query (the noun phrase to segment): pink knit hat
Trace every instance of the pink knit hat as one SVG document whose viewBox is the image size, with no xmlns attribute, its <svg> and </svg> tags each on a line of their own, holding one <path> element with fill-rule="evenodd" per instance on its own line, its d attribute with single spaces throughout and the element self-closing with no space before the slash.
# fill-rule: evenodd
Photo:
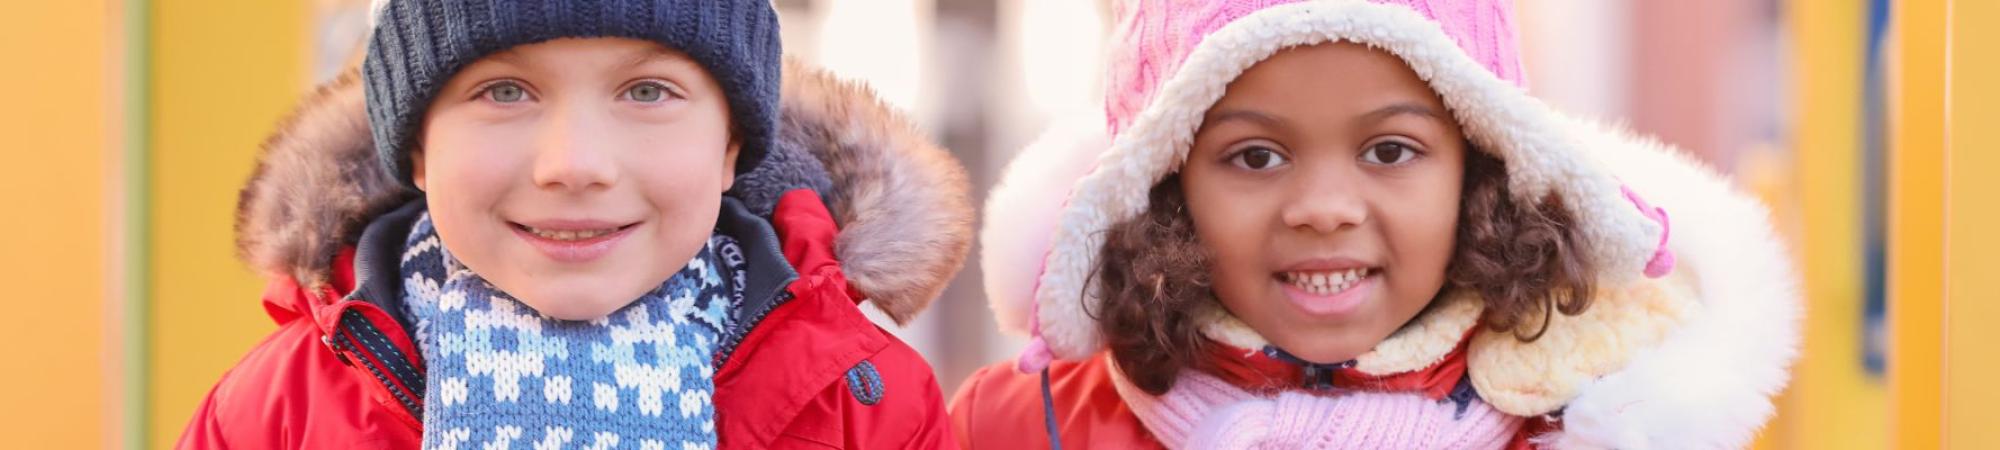
<svg viewBox="0 0 2000 450">
<path fill-rule="evenodd" d="M 1114 14 L 1119 19 L 1110 42 L 1105 108 L 1111 134 L 1121 132 L 1153 99 L 1161 83 L 1179 69 L 1189 55 L 1206 37 L 1242 17 L 1270 7 L 1303 2 L 1299 0 L 1254 0 L 1232 1 L 1194 0 L 1117 1 Z M 1369 0 L 1373 3 L 1405 6 L 1434 23 L 1469 56 L 1500 79 L 1525 88 L 1526 81 L 1520 64 L 1510 9 L 1503 1 L 1417 0 Z"/>
<path fill-rule="evenodd" d="M 1794 270 L 1762 204 L 1676 149 L 1613 125 L 1562 115 L 1525 92 L 1505 0 L 1130 0 L 1117 3 L 1105 116 L 1061 121 L 1018 155 L 989 196 L 981 236 L 983 274 L 993 311 L 1003 328 L 1033 336 L 1018 368 L 1043 370 L 1045 409 L 1052 438 L 1060 438 L 1045 365 L 1053 358 L 1080 359 L 1099 354 L 1104 343 L 1092 315 L 1104 301 L 1090 281 L 1106 228 L 1145 212 L 1150 188 L 1179 169 L 1204 115 L 1242 72 L 1285 48 L 1351 41 L 1397 56 L 1438 94 L 1475 149 L 1506 162 L 1508 190 L 1522 206 L 1557 198 L 1576 220 L 1577 248 L 1597 268 L 1598 296 L 1584 314 L 1553 316 L 1543 338 L 1525 344 L 1506 331 L 1474 329 L 1483 305 L 1471 292 L 1453 290 L 1374 349 L 1355 358 L 1352 370 L 1375 377 L 1420 370 L 1463 343 L 1469 381 L 1482 401 L 1510 416 L 1531 417 L 1562 411 L 1562 429 L 1537 441 L 1558 448 L 1736 448 L 1746 446 L 1774 409 L 1771 397 L 1782 390 L 1799 344 L 1800 298 Z M 1219 306 L 1204 319 L 1204 336 L 1234 348 L 1259 349 L 1269 342 Z M 1666 210 L 1675 211 L 1671 242 Z M 1681 386 L 1703 387 L 1690 397 Z"/>
<path fill-rule="evenodd" d="M 1437 91 L 1476 147 L 1506 162 L 1511 191 L 1522 204 L 1537 204 L 1554 192 L 1577 217 L 1586 248 L 1608 283 L 1664 275 L 1672 268 L 1665 211 L 1648 205 L 1597 161 L 1577 130 L 1581 121 L 1562 116 L 1526 94 L 1507 0 L 1124 0 L 1115 3 L 1116 22 L 1110 46 L 1104 130 L 1059 130 L 1022 152 L 989 199 L 982 241 L 988 298 L 1002 326 L 1034 337 L 1019 364 L 1024 371 L 1039 370 L 1052 358 L 1080 359 L 1100 350 L 1103 341 L 1090 314 L 1100 300 L 1089 276 L 1102 244 L 1102 231 L 1147 209 L 1147 191 L 1161 179 L 1178 170 L 1204 114 L 1241 72 L 1284 48 L 1334 42 L 1359 42 L 1398 56 Z"/>
</svg>

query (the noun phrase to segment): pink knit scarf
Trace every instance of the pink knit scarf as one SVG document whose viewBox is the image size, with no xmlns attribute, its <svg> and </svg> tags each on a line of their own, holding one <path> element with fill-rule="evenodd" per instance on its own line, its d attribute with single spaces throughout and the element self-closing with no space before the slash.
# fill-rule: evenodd
<svg viewBox="0 0 2000 450">
<path fill-rule="evenodd" d="M 1274 396 L 1251 393 L 1210 375 L 1193 371 L 1184 372 L 1165 395 L 1151 396 L 1131 385 L 1118 370 L 1110 370 L 1116 391 L 1140 421 L 1163 446 L 1172 449 L 1261 449 L 1504 448 L 1522 425 L 1524 419 L 1502 413 L 1475 399 L 1461 413 L 1455 404 L 1430 399 L 1418 392 L 1345 391 L 1327 396 L 1297 389 L 1280 391 Z"/>
</svg>

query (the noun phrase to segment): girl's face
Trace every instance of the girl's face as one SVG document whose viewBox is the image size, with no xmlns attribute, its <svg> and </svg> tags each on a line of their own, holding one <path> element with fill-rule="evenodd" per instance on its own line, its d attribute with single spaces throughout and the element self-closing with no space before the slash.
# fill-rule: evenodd
<svg viewBox="0 0 2000 450">
<path fill-rule="evenodd" d="M 705 70 L 684 54 L 648 41 L 618 38 L 561 39 L 521 46 L 482 58 L 461 70 L 444 85 L 426 114 L 420 152 L 413 158 L 414 183 L 425 192 L 432 220 L 445 247 L 468 268 L 544 315 L 569 321 L 602 318 L 643 295 L 683 268 L 708 239 L 716 221 L 722 193 L 731 186 L 738 147 L 732 139 L 724 92 Z"/>
<path fill-rule="evenodd" d="M 1272 343 L 1304 359 L 1326 363 L 1350 360 L 1369 350 L 1420 312 L 1440 292 L 1454 245 L 1466 143 L 1460 129 L 1436 93 L 1396 56 L 1358 44 L 1336 43 L 1283 50 L 1247 70 L 1228 86 L 1225 96 L 1208 111 L 1182 171 L 1183 189 L 1199 241 L 1210 254 L 1213 287 L 1222 305 Z"/>
</svg>

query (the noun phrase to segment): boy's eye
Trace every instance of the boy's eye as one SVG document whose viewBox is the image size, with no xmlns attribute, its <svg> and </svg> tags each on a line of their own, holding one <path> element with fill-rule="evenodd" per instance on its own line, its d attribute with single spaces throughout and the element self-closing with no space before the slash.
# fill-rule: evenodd
<svg viewBox="0 0 2000 450">
<path fill-rule="evenodd" d="M 1407 145 L 1397 142 L 1382 142 L 1370 146 L 1363 152 L 1362 157 L 1364 161 L 1374 164 L 1383 165 L 1395 165 L 1405 163 L 1417 156 L 1417 151 Z"/>
<path fill-rule="evenodd" d="M 510 82 L 501 82 L 487 87 L 484 94 L 487 99 L 499 103 L 513 103 L 523 101 L 527 99 L 526 91 L 520 85 Z"/>
<path fill-rule="evenodd" d="M 624 95 L 627 99 L 639 102 L 650 103 L 663 101 L 672 95 L 668 87 L 661 83 L 648 81 L 635 84 L 630 87 L 625 91 Z"/>
<path fill-rule="evenodd" d="M 1231 159 L 1232 164 L 1240 168 L 1259 171 L 1272 169 L 1288 162 L 1284 156 L 1271 148 L 1262 146 L 1254 146 L 1236 153 Z"/>
</svg>

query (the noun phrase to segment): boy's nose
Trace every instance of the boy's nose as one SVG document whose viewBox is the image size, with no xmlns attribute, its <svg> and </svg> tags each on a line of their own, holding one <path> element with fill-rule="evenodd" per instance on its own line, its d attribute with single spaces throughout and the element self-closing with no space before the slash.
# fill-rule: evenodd
<svg viewBox="0 0 2000 450">
<path fill-rule="evenodd" d="M 1368 210 L 1361 186 L 1356 181 L 1356 174 L 1324 170 L 1301 173 L 1282 208 L 1281 217 L 1287 227 L 1322 233 L 1328 233 L 1361 224 L 1367 220 Z"/>
<path fill-rule="evenodd" d="M 536 158 L 534 162 L 533 177 L 536 184 L 546 189 L 577 190 L 600 189 L 615 184 L 618 172 L 612 150 L 598 140 L 605 136 L 594 128 L 598 120 L 573 108 L 558 108 L 538 124 Z"/>
</svg>

